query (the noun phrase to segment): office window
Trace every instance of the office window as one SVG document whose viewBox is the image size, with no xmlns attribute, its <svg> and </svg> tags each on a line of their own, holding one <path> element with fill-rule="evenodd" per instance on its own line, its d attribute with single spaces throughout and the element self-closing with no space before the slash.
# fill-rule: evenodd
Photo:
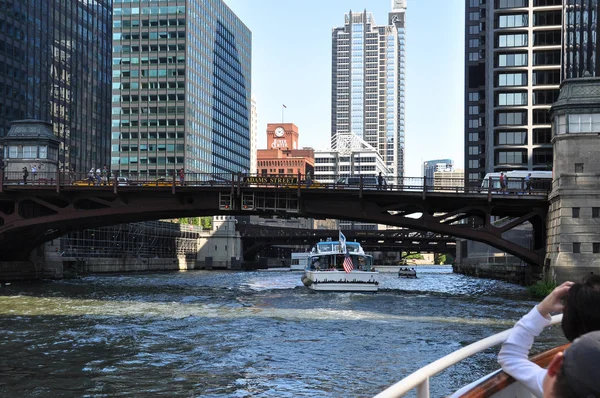
<svg viewBox="0 0 600 398">
<path fill-rule="evenodd" d="M 469 15 L 469 20 L 472 21 L 476 21 L 480 19 L 480 15 L 479 11 L 475 12 L 470 12 Z"/>
<path fill-rule="evenodd" d="M 497 47 L 503 48 L 518 47 L 527 46 L 528 42 L 528 33 L 520 33 L 518 34 L 499 34 L 497 37 Z"/>
<path fill-rule="evenodd" d="M 534 148 L 532 155 L 533 166 L 540 165 L 547 166 L 552 165 L 553 161 L 553 152 L 552 148 Z"/>
<path fill-rule="evenodd" d="M 594 242 L 593 245 L 593 253 L 600 253 L 600 243 L 596 242 Z"/>
<path fill-rule="evenodd" d="M 533 26 L 555 26 L 553 25 L 560 26 L 562 23 L 562 10 L 554 10 L 550 11 L 538 11 L 534 12 L 533 19 Z"/>
<path fill-rule="evenodd" d="M 469 26 L 469 34 L 470 34 L 474 35 L 479 34 L 480 30 L 478 25 L 473 25 Z"/>
<path fill-rule="evenodd" d="M 479 106 L 469 106 L 469 114 L 472 115 L 477 115 L 479 112 Z"/>
<path fill-rule="evenodd" d="M 542 70 L 533 72 L 533 85 L 560 85 L 560 70 L 556 69 L 557 70 Z"/>
<path fill-rule="evenodd" d="M 477 48 L 479 45 L 479 40 L 477 39 L 469 39 L 469 47 L 472 48 Z"/>
<path fill-rule="evenodd" d="M 550 128 L 536 128 L 538 129 L 533 129 L 533 144 L 550 144 L 551 142 L 552 135 L 551 130 Z"/>
<path fill-rule="evenodd" d="M 527 105 L 527 92 L 518 92 L 502 93 L 502 92 L 497 94 L 497 98 L 496 105 L 499 106 L 516 106 Z"/>
<path fill-rule="evenodd" d="M 497 131 L 496 134 L 496 140 L 495 145 L 525 145 L 527 142 L 527 131 Z"/>
<path fill-rule="evenodd" d="M 472 92 L 468 94 L 469 101 L 474 102 L 479 100 L 479 93 L 477 92 Z"/>
<path fill-rule="evenodd" d="M 552 65 L 560 65 L 561 60 L 560 49 L 555 50 L 534 51 L 533 56 L 533 66 Z"/>
<path fill-rule="evenodd" d="M 534 39 L 533 46 L 542 46 L 561 45 L 561 30 L 542 30 L 533 33 Z"/>
<path fill-rule="evenodd" d="M 599 218 L 600 216 L 600 207 L 592 207 L 592 218 Z"/>
<path fill-rule="evenodd" d="M 480 147 L 478 146 L 469 146 L 469 155 L 479 155 L 480 153 Z"/>
<path fill-rule="evenodd" d="M 500 54 L 497 56 L 496 67 L 508 67 L 527 66 L 528 57 L 526 53 L 512 53 L 510 54 Z"/>
<path fill-rule="evenodd" d="M 533 90 L 533 105 L 537 105 L 552 104 L 558 99 L 559 91 L 557 88 L 552 90 Z"/>
<path fill-rule="evenodd" d="M 469 160 L 469 168 L 473 169 L 475 168 L 479 168 L 479 160 Z"/>
<path fill-rule="evenodd" d="M 529 0 L 496 0 L 495 2 L 496 8 L 504 9 L 509 8 L 517 8 L 528 7 L 529 2 L 527 1 Z"/>
<path fill-rule="evenodd" d="M 478 173 L 469 173 L 468 176 L 469 180 L 472 181 L 476 181 L 480 180 L 480 174 Z"/>
<path fill-rule="evenodd" d="M 508 15 L 500 15 L 497 20 L 496 25 L 499 28 L 528 27 L 528 14 L 524 13 Z"/>
<path fill-rule="evenodd" d="M 551 124 L 550 114 L 549 113 L 549 109 L 534 109 L 532 113 L 533 119 L 533 124 L 539 125 L 540 124 Z"/>
<path fill-rule="evenodd" d="M 526 151 L 520 151 L 522 150 L 514 151 L 516 150 L 510 151 L 506 151 L 497 151 L 496 156 L 496 164 L 501 165 L 518 165 L 526 163 Z"/>
<path fill-rule="evenodd" d="M 573 242 L 573 253 L 581 253 L 581 243 L 579 242 Z"/>
<path fill-rule="evenodd" d="M 468 136 L 468 140 L 471 142 L 475 142 L 479 140 L 479 133 L 469 133 Z"/>
<path fill-rule="evenodd" d="M 469 52 L 469 61 L 473 62 L 474 61 L 478 61 L 479 59 L 479 57 L 478 52 Z"/>
<path fill-rule="evenodd" d="M 497 125 L 521 125 L 526 123 L 526 112 L 519 111 L 521 112 L 497 112 L 496 119 Z"/>
<path fill-rule="evenodd" d="M 573 207 L 572 210 L 572 218 L 579 218 L 580 214 L 580 208 L 578 207 Z"/>
<path fill-rule="evenodd" d="M 575 173 L 583 173 L 584 171 L 584 164 L 582 163 L 575 163 Z"/>
<path fill-rule="evenodd" d="M 501 87 L 510 86 L 522 86 L 527 85 L 527 73 L 499 73 L 497 76 L 497 85 Z"/>
</svg>

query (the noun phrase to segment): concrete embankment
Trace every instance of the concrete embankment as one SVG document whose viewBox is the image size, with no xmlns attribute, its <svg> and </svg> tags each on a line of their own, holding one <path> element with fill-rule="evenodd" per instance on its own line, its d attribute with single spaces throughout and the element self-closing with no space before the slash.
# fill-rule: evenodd
<svg viewBox="0 0 600 398">
<path fill-rule="evenodd" d="M 531 267 L 527 265 L 515 264 L 474 263 L 458 263 L 453 265 L 453 272 L 460 274 L 482 278 L 496 279 L 526 286 L 530 285 L 535 282 L 532 274 Z"/>
</svg>

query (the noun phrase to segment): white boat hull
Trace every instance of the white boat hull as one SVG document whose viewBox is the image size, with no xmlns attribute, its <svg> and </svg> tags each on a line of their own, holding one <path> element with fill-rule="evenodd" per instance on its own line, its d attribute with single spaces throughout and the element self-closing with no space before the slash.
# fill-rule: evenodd
<svg viewBox="0 0 600 398">
<path fill-rule="evenodd" d="M 377 292 L 379 283 L 378 279 L 379 273 L 375 271 L 352 271 L 348 273 L 344 271 L 312 271 L 308 270 L 304 274 L 302 278 L 303 283 L 310 289 L 317 291 L 361 292 Z"/>
</svg>

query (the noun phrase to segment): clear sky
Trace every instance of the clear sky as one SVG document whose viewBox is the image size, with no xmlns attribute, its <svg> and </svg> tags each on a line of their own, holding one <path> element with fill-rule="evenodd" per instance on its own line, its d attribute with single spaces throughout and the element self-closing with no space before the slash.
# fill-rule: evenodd
<svg viewBox="0 0 600 398">
<path fill-rule="evenodd" d="M 266 124 L 282 121 L 282 103 L 288 107 L 284 111 L 284 121 L 297 124 L 300 135 L 300 145 L 320 149 L 329 148 L 331 123 L 331 32 L 334 27 L 343 26 L 345 14 L 351 10 L 357 12 L 366 9 L 373 14 L 376 24 L 385 25 L 391 6 L 391 0 L 224 0 L 252 32 L 252 92 L 257 101 L 258 121 L 258 149 L 266 148 Z M 406 144 L 405 177 L 421 176 L 422 161 L 435 159 L 452 158 L 457 167 L 463 167 L 464 28 L 464 0 L 408 0 L 406 43 L 407 64 L 406 85 Z"/>
</svg>

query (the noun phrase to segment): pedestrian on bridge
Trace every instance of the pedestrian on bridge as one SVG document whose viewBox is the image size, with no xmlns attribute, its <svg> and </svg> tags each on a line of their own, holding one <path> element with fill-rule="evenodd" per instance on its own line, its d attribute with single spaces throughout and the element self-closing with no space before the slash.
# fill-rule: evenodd
<svg viewBox="0 0 600 398">
<path fill-rule="evenodd" d="M 179 175 L 180 185 L 184 186 L 185 174 L 184 167 L 179 170 Z"/>
<path fill-rule="evenodd" d="M 306 188 L 310 188 L 310 187 L 312 183 L 312 177 L 311 172 L 310 170 L 306 172 Z"/>
<path fill-rule="evenodd" d="M 525 177 L 525 181 L 526 189 L 528 194 L 531 194 L 531 173 L 530 173 Z"/>
<path fill-rule="evenodd" d="M 383 179 L 382 172 L 379 172 L 378 176 L 377 177 L 377 184 L 378 184 L 377 188 L 378 190 L 382 190 L 383 183 Z"/>
<path fill-rule="evenodd" d="M 27 184 L 27 180 L 29 173 L 28 169 L 26 168 L 28 167 L 23 167 L 23 180 L 25 185 Z"/>
</svg>

